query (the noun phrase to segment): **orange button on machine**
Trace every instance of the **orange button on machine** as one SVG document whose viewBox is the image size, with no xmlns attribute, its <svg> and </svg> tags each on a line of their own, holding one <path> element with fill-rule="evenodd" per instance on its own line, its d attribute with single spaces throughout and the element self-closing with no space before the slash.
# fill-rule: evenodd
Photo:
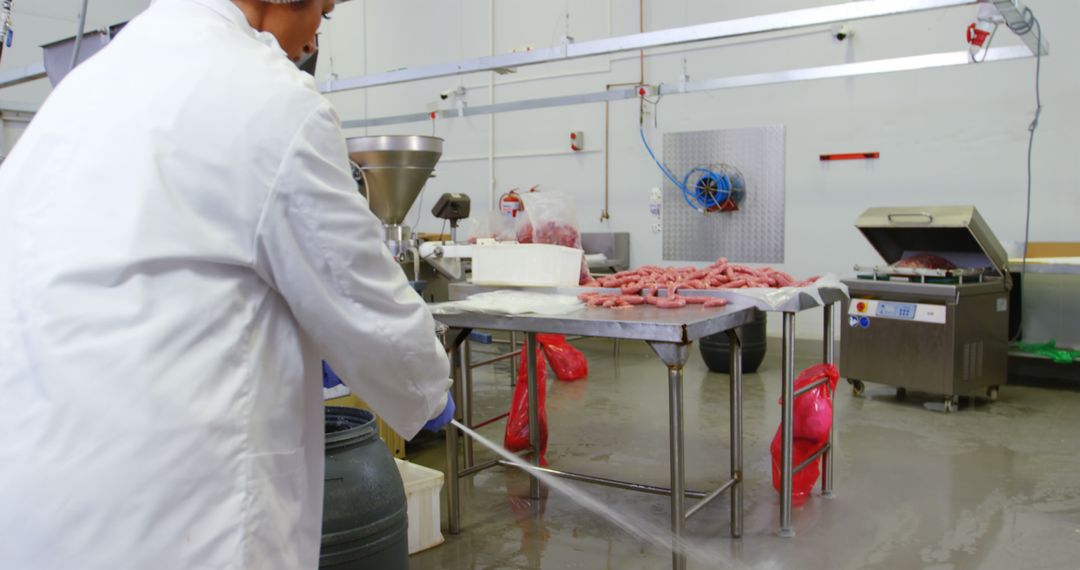
<svg viewBox="0 0 1080 570">
<path fill-rule="evenodd" d="M 857 312 L 865 312 L 867 308 L 867 304 L 861 301 L 856 304 L 856 308 Z"/>
</svg>

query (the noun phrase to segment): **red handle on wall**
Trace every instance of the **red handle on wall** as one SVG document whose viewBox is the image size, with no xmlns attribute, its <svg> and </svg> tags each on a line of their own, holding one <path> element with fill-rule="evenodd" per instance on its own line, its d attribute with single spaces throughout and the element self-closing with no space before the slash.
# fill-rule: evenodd
<svg viewBox="0 0 1080 570">
<path fill-rule="evenodd" d="M 865 152 L 863 153 L 824 154 L 820 155 L 820 160 L 823 161 L 851 160 L 872 159 L 876 159 L 880 158 L 880 152 Z"/>
</svg>

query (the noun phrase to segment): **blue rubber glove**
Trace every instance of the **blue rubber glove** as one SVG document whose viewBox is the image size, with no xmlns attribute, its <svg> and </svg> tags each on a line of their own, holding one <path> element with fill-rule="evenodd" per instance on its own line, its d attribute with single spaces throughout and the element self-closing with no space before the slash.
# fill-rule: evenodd
<svg viewBox="0 0 1080 570">
<path fill-rule="evenodd" d="M 436 432 L 450 423 L 453 418 L 456 409 L 452 394 L 448 393 L 446 406 L 439 416 L 430 420 L 421 429 L 429 431 Z"/>
<path fill-rule="evenodd" d="M 334 388 L 335 386 L 342 385 L 343 383 L 326 361 L 322 361 L 323 381 L 323 387 L 327 389 Z"/>
</svg>

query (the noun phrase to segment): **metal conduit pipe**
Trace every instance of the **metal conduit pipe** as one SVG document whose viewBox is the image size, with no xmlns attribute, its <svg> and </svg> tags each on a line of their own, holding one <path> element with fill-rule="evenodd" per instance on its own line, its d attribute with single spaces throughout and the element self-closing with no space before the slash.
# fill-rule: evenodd
<svg viewBox="0 0 1080 570">
<path fill-rule="evenodd" d="M 85 30 L 86 15 L 88 4 L 88 0 L 83 0 L 81 6 L 78 21 L 78 26 L 75 38 L 73 50 L 69 70 L 74 68 L 78 62 L 78 58 L 80 54 L 82 42 Z"/>
<path fill-rule="evenodd" d="M 604 101 L 604 188 L 603 207 L 600 217 L 602 223 L 610 218 L 609 206 L 610 201 L 610 101 Z M 606 84 L 605 90 L 609 90 L 613 87 L 626 87 L 644 84 L 644 50 L 639 50 L 639 82 L 619 83 Z M 644 0 L 639 0 L 639 33 L 644 33 Z M 639 116 L 643 116 L 644 101 L 639 101 Z"/>
</svg>

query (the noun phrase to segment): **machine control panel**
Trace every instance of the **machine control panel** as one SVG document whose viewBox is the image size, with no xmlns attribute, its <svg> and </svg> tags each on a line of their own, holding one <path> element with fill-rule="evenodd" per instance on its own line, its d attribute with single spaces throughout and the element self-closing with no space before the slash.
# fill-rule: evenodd
<svg viewBox="0 0 1080 570">
<path fill-rule="evenodd" d="M 912 303 L 906 303 L 879 301 L 876 316 L 881 317 L 914 320 L 917 305 Z"/>
<path fill-rule="evenodd" d="M 946 307 L 942 305 L 877 300 L 853 298 L 850 303 L 849 314 L 856 318 L 868 318 L 873 317 L 887 319 L 912 321 L 939 324 L 946 324 Z"/>
</svg>

